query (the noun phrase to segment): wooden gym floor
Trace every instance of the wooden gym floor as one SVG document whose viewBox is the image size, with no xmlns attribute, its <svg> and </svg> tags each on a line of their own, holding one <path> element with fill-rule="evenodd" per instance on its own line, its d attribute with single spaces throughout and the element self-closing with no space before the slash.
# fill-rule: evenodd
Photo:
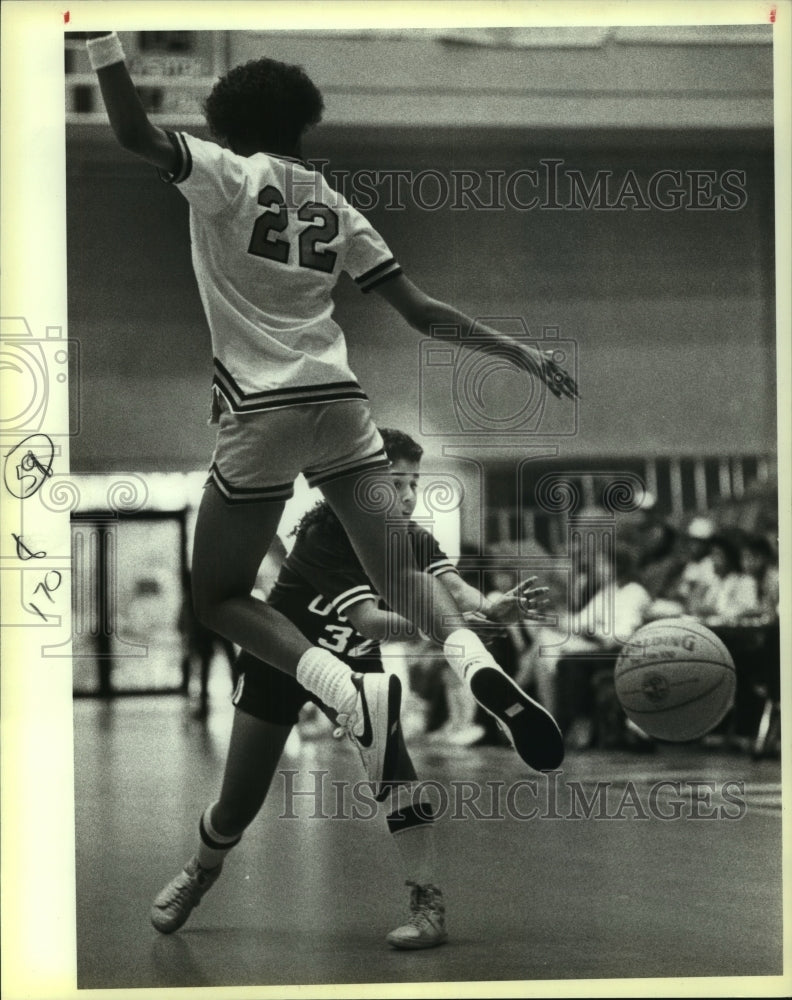
<svg viewBox="0 0 792 1000">
<path fill-rule="evenodd" d="M 328 795 L 325 818 L 313 818 L 313 798 L 286 799 L 286 781 L 302 791 L 316 786 L 310 771 L 329 771 L 325 781 L 360 778 L 352 748 L 325 737 L 288 746 L 281 768 L 299 775 L 279 776 L 270 799 L 226 864 L 222 877 L 179 933 L 161 937 L 148 922 L 151 899 L 194 851 L 198 814 L 218 792 L 231 713 L 226 699 L 215 700 L 207 723 L 197 722 L 180 697 L 75 702 L 78 988 L 180 987 L 562 980 L 635 977 L 774 976 L 782 973 L 780 762 L 752 761 L 748 754 L 673 746 L 648 756 L 598 752 L 570 753 L 554 783 L 527 771 L 506 748 L 440 750 L 421 738 L 411 742 L 420 777 L 441 783 L 432 794 L 445 812 L 437 827 L 440 881 L 445 892 L 450 939 L 442 948 L 407 954 L 387 948 L 383 936 L 403 917 L 407 897 L 383 820 L 330 819 L 336 799 Z M 483 786 L 477 805 L 488 819 L 471 817 L 462 780 Z M 580 792 L 593 803 L 594 815 L 586 818 Z M 534 787 L 514 784 L 533 777 Z M 681 785 L 656 785 L 663 778 Z"/>
</svg>

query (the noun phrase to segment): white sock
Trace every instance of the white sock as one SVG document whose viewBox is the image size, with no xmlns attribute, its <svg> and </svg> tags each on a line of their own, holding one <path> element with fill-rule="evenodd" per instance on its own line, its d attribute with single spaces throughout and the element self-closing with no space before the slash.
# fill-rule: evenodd
<svg viewBox="0 0 792 1000">
<path fill-rule="evenodd" d="M 340 713 L 351 711 L 357 700 L 358 692 L 352 681 L 352 672 L 349 667 L 326 650 L 316 647 L 312 647 L 304 653 L 297 665 L 296 678 L 301 685 L 318 696 L 324 704 Z"/>
<path fill-rule="evenodd" d="M 401 785 L 391 793 L 391 811 L 387 817 L 388 826 L 401 859 L 405 880 L 424 886 L 431 885 L 437 886 L 437 865 L 434 832 L 434 821 L 433 808 L 428 801 L 415 799 L 412 786 Z"/>
<path fill-rule="evenodd" d="M 465 628 L 460 628 L 451 633 L 445 641 L 443 651 L 445 658 L 458 677 L 464 682 L 468 682 L 475 672 L 483 667 L 492 667 L 500 669 L 497 663 L 478 637 L 472 630 Z"/>
<path fill-rule="evenodd" d="M 211 814 L 215 803 L 212 803 L 202 814 L 199 825 L 199 838 L 198 861 L 202 868 L 207 869 L 215 868 L 222 863 L 230 850 L 240 842 L 242 834 L 234 835 L 224 835 L 215 830 L 211 821 Z"/>
</svg>

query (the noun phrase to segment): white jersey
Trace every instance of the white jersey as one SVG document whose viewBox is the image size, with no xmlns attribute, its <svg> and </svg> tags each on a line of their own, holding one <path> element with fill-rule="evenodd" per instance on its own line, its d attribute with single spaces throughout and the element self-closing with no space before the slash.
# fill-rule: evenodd
<svg viewBox="0 0 792 1000">
<path fill-rule="evenodd" d="M 193 266 L 211 334 L 214 357 L 214 385 L 235 412 L 251 412 L 286 406 L 366 397 L 349 368 L 345 341 L 340 327 L 334 322 L 332 292 L 342 271 L 348 272 L 364 293 L 401 272 L 385 242 L 363 216 L 329 186 L 321 174 L 295 159 L 260 153 L 246 158 L 213 143 L 182 133 L 168 133 L 180 157 L 178 169 L 162 178 L 177 185 L 190 204 L 190 225 Z"/>
</svg>

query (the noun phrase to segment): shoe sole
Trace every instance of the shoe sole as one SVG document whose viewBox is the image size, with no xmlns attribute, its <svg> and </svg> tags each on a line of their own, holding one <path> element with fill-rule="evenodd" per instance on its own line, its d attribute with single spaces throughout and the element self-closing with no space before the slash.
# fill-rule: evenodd
<svg viewBox="0 0 792 1000">
<path fill-rule="evenodd" d="M 554 770 L 564 759 L 564 746 L 562 734 L 551 714 L 531 698 L 502 671 L 491 667 L 482 667 L 474 673 L 470 681 L 471 690 L 477 702 L 506 728 L 514 748 L 523 761 L 536 771 Z"/>
<path fill-rule="evenodd" d="M 160 923 L 161 913 L 156 907 L 152 907 L 150 917 L 152 925 L 159 933 L 167 935 L 179 930 L 187 921 L 195 908 L 199 904 L 195 903 L 186 913 L 181 915 L 173 920 L 166 920 Z"/>
<path fill-rule="evenodd" d="M 151 914 L 151 923 L 155 930 L 164 935 L 172 934 L 180 929 L 187 921 L 192 911 L 192 909 L 183 919 L 181 918 L 175 922 L 163 924 L 158 923 L 155 914 Z"/>
<path fill-rule="evenodd" d="M 416 941 L 409 943 L 405 941 L 397 943 L 388 937 L 386 941 L 389 946 L 397 950 L 422 950 L 438 946 L 447 942 L 448 936 L 446 932 L 441 938 L 428 941 Z"/>
</svg>

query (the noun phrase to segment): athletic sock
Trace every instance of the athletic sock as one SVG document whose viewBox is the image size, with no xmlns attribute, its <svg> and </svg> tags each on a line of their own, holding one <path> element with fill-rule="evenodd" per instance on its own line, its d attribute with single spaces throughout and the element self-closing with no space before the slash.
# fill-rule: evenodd
<svg viewBox="0 0 792 1000">
<path fill-rule="evenodd" d="M 205 869 L 212 869 L 221 864 L 230 850 L 240 842 L 242 834 L 229 836 L 217 832 L 211 823 L 211 813 L 216 803 L 212 803 L 202 814 L 199 824 L 199 847 L 197 855 L 199 865 Z"/>
<path fill-rule="evenodd" d="M 420 785 L 416 796 L 415 785 L 399 785 L 391 794 L 391 812 L 385 817 L 400 857 L 406 881 L 423 885 L 437 885 L 437 868 L 434 834 L 434 809 L 430 802 L 420 799 Z"/>
<path fill-rule="evenodd" d="M 350 668 L 326 650 L 313 646 L 302 655 L 297 666 L 296 678 L 301 685 L 318 696 L 324 704 L 340 713 L 351 712 L 357 701 L 358 691 L 352 681 L 352 672 Z"/>
<path fill-rule="evenodd" d="M 501 669 L 479 638 L 472 630 L 465 628 L 460 628 L 451 633 L 445 641 L 443 651 L 445 658 L 458 677 L 464 682 L 468 683 L 475 672 L 483 667 L 492 667 L 499 670 Z"/>
</svg>

